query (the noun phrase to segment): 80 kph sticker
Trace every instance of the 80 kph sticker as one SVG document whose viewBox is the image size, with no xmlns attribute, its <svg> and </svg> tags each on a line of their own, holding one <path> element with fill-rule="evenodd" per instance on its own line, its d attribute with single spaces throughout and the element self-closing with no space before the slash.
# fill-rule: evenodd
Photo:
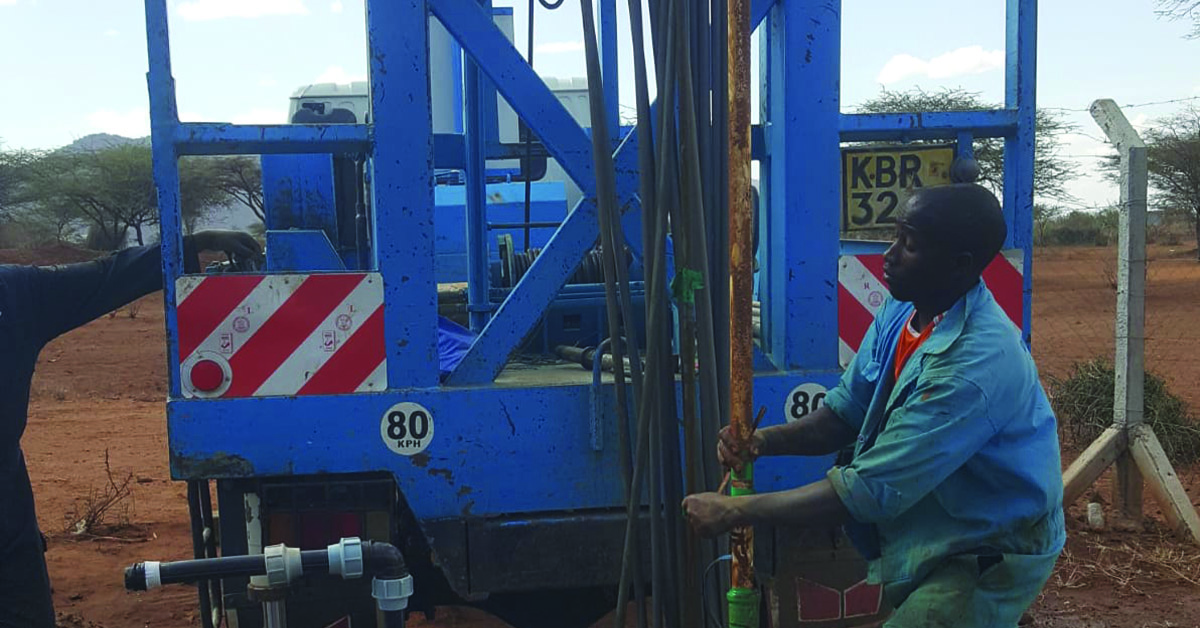
<svg viewBox="0 0 1200 628">
<path fill-rule="evenodd" d="M 434 423 L 432 415 L 429 410 L 419 404 L 411 402 L 402 402 L 393 406 L 383 415 L 380 432 L 385 445 L 396 454 L 410 456 L 423 452 L 427 448 L 434 436 Z"/>
</svg>

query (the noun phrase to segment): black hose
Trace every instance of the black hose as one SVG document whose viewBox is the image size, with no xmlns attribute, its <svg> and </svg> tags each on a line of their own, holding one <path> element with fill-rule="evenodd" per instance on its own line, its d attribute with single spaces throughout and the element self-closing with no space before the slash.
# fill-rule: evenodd
<svg viewBox="0 0 1200 628">
<path fill-rule="evenodd" d="M 256 554 L 158 563 L 158 584 L 163 585 L 185 583 L 208 579 L 223 579 L 263 575 L 267 572 L 265 555 Z M 389 543 L 365 542 L 362 546 L 365 572 L 381 579 L 399 579 L 410 575 L 402 554 L 399 549 Z M 328 549 L 318 550 L 304 550 L 300 554 L 303 573 L 328 573 L 329 567 Z M 128 591 L 147 590 L 146 563 L 137 563 L 125 569 L 125 586 Z"/>
<path fill-rule="evenodd" d="M 158 582 L 163 585 L 195 582 L 201 580 L 252 576 L 266 574 L 265 557 L 261 555 L 249 555 L 215 558 L 188 560 L 160 563 L 158 567 L 159 573 Z M 131 591 L 147 591 L 146 563 L 138 563 L 125 569 L 125 588 Z"/>
</svg>

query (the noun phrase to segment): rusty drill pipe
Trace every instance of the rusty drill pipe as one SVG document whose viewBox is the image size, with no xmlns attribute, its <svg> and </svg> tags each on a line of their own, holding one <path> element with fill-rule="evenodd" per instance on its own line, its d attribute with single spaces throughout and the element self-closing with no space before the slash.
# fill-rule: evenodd
<svg viewBox="0 0 1200 628">
<path fill-rule="evenodd" d="M 729 231 L 730 311 L 730 423 L 738 439 L 749 440 L 752 433 L 753 391 L 753 222 L 751 198 L 750 111 L 750 0 L 729 0 L 727 28 L 729 157 Z M 729 624 L 740 627 L 757 623 L 757 592 L 755 580 L 752 527 L 744 526 L 731 531 L 731 552 L 732 556 Z M 746 465 L 744 472 L 732 474 L 734 494 L 753 493 L 753 465 Z"/>
</svg>

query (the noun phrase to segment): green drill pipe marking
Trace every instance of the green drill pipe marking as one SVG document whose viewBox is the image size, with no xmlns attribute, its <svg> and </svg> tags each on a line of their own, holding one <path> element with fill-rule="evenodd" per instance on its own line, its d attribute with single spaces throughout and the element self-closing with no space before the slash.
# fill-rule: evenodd
<svg viewBox="0 0 1200 628">
<path fill-rule="evenodd" d="M 672 281 L 671 288 L 674 298 L 678 303 L 686 305 L 692 305 L 695 301 L 695 291 L 703 288 L 702 273 L 691 269 L 683 268 L 677 274 Z"/>
<path fill-rule="evenodd" d="M 742 496 L 753 495 L 755 492 L 753 488 L 753 463 L 746 463 L 741 471 L 731 470 L 730 495 L 735 497 Z"/>
<path fill-rule="evenodd" d="M 727 592 L 728 614 L 728 622 L 729 628 L 759 628 L 760 593 L 757 589 L 739 588 L 732 588 Z"/>
<path fill-rule="evenodd" d="M 760 594 L 757 589 L 732 587 L 727 593 L 728 621 L 729 628 L 759 628 Z M 755 492 L 753 488 L 753 463 L 746 463 L 741 471 L 731 470 L 730 495 L 734 497 L 751 495 Z"/>
</svg>

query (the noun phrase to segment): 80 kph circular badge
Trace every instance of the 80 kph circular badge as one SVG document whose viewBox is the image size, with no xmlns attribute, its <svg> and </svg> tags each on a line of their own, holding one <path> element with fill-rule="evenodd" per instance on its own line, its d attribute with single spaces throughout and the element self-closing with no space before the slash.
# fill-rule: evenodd
<svg viewBox="0 0 1200 628">
<path fill-rule="evenodd" d="M 784 407 L 784 416 L 789 423 L 797 420 L 823 406 L 827 391 L 825 387 L 819 384 L 811 382 L 806 382 L 795 387 L 787 396 Z"/>
<path fill-rule="evenodd" d="M 434 423 L 430 411 L 419 404 L 411 402 L 401 402 L 391 407 L 383 416 L 381 423 L 381 436 L 386 446 L 397 455 L 411 456 L 423 452 L 429 445 L 434 435 Z"/>
</svg>

